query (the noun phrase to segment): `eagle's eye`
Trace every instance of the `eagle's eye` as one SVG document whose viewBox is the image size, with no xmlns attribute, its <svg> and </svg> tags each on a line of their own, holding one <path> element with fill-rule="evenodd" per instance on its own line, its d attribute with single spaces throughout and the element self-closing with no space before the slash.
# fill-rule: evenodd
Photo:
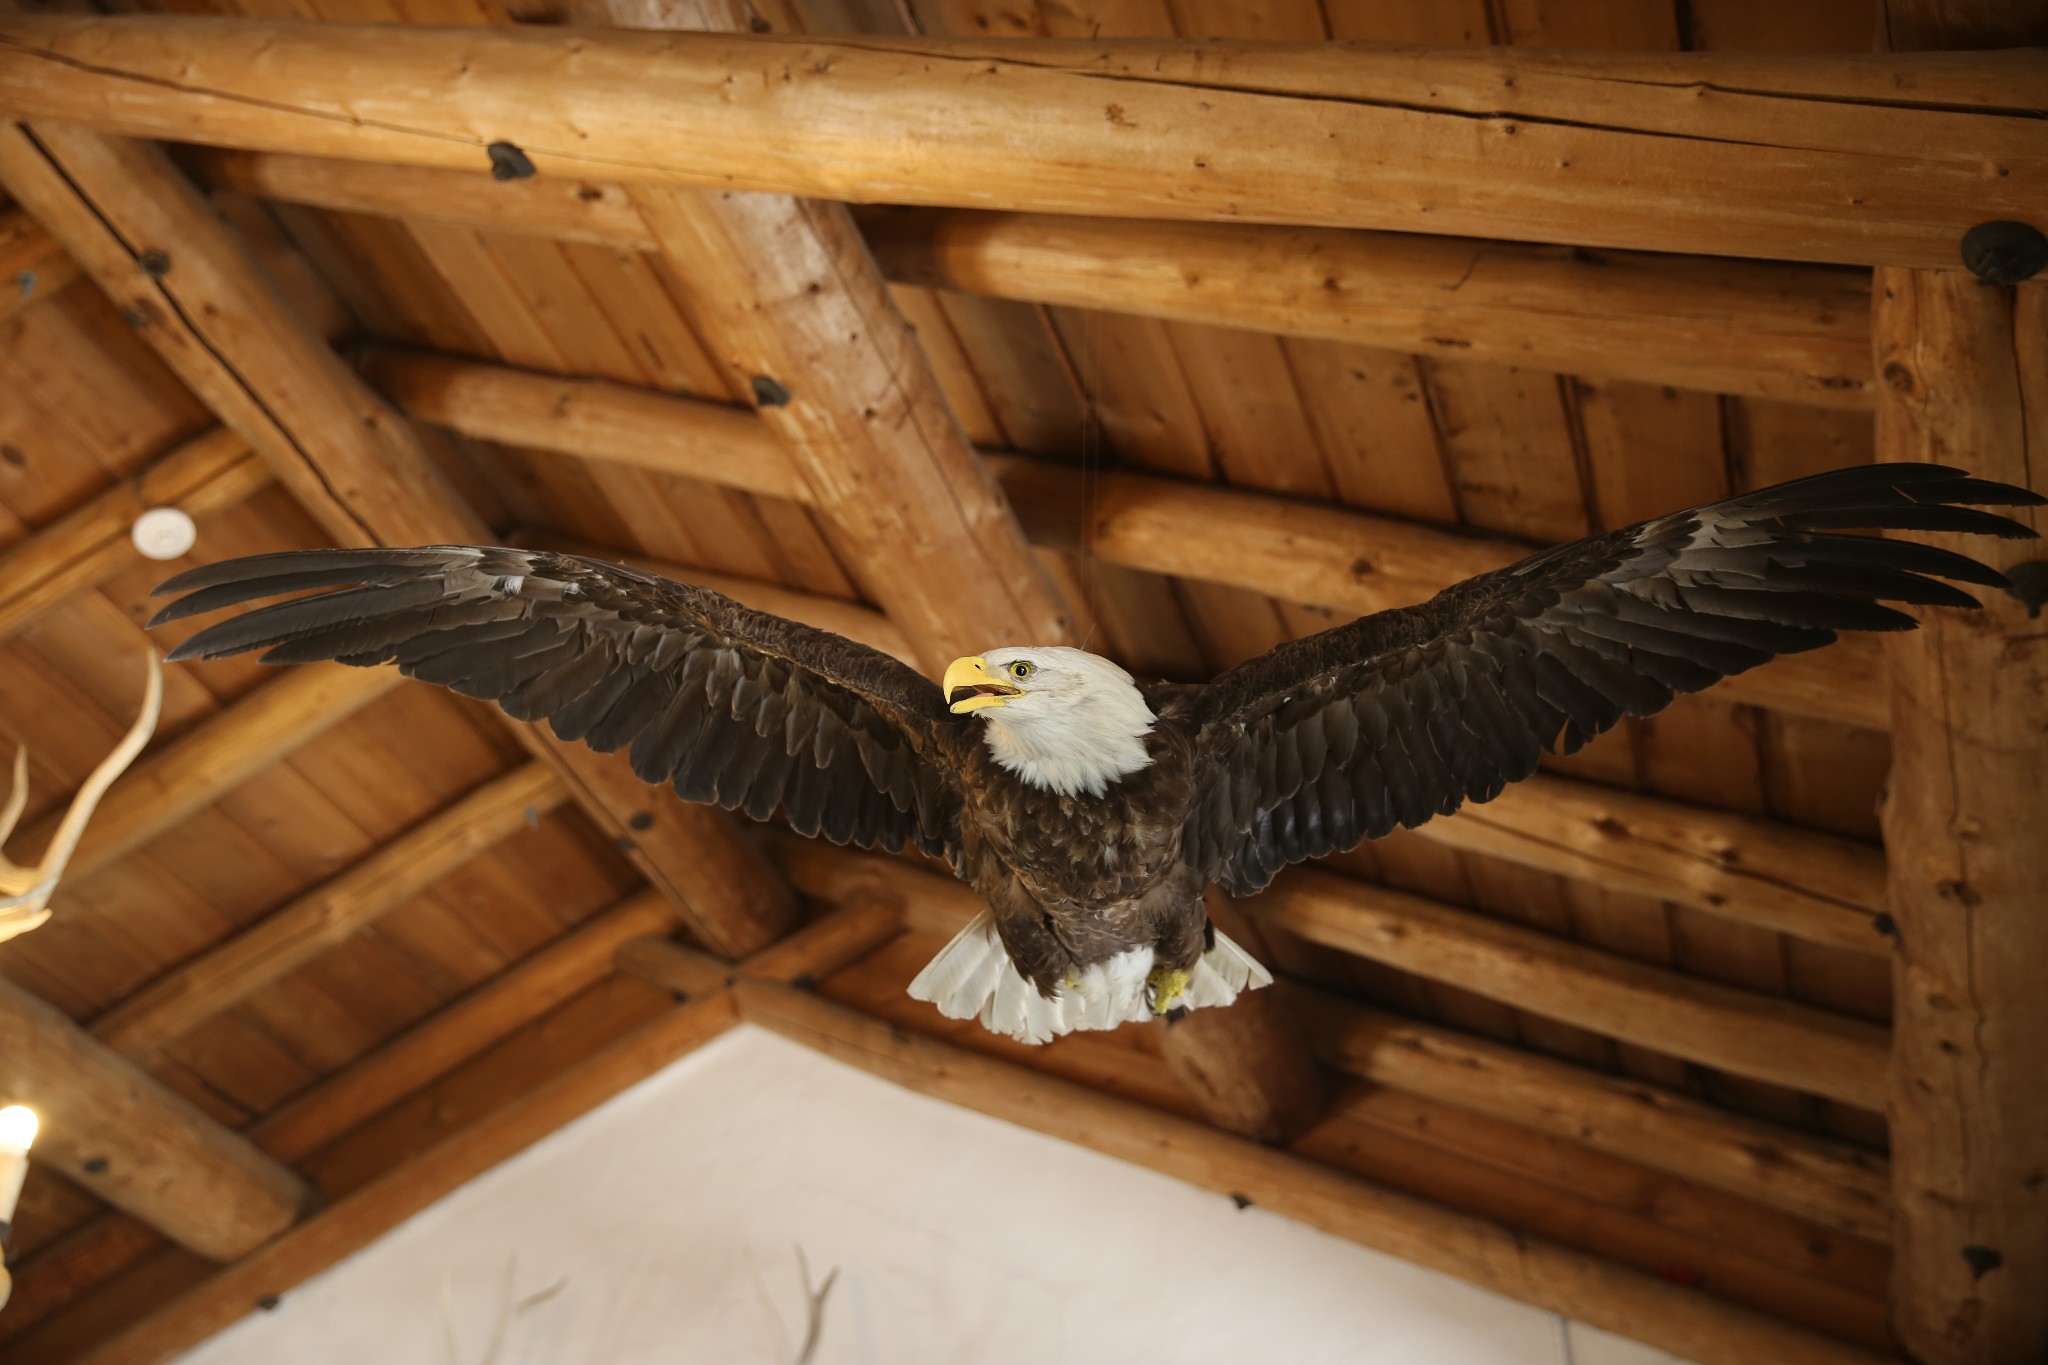
<svg viewBox="0 0 2048 1365">
<path fill-rule="evenodd" d="M 1025 661 L 1018 661 L 1011 664 L 1008 669 L 1009 673 L 1018 680 L 1023 680 L 1031 676 L 1036 670 L 1034 665 Z"/>
</svg>

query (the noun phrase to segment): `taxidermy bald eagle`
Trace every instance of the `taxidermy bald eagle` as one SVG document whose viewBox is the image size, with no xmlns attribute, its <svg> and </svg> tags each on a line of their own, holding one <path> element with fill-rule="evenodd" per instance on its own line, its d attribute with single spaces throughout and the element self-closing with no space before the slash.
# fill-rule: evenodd
<svg viewBox="0 0 2048 1365">
<path fill-rule="evenodd" d="M 172 578 L 158 592 L 183 594 L 152 625 L 279 594 L 322 589 L 205 628 L 171 654 L 178 661 L 263 649 L 266 663 L 391 664 L 607 752 L 627 746 L 635 772 L 682 795 L 766 819 L 779 808 L 798 831 L 868 848 L 915 847 L 947 858 L 988 907 L 911 985 L 912 995 L 1026 1042 L 1229 1001 L 1271 976 L 1207 922 L 1202 893 L 1212 882 L 1239 896 L 1262 889 L 1279 869 L 1489 798 L 1535 770 L 1544 747 L 1570 752 L 1615 724 L 1779 655 L 1829 644 L 1837 630 L 1910 629 L 1914 620 L 1880 601 L 1975 607 L 1975 598 L 1939 579 L 2003 587 L 2002 575 L 1960 554 L 1910 542 L 1838 533 L 1853 527 L 2031 536 L 2028 528 L 1970 505 L 2038 505 L 2040 496 L 1933 465 L 1886 464 L 1821 474 L 1556 548 L 1459 584 L 1420 605 L 1379 613 L 1277 648 L 1202 685 L 1140 684 L 1115 664 L 1072 647 L 1007 646 L 954 661 L 938 686 L 887 654 L 696 587 L 574 555 L 484 547 L 304 551 L 225 561 Z"/>
</svg>

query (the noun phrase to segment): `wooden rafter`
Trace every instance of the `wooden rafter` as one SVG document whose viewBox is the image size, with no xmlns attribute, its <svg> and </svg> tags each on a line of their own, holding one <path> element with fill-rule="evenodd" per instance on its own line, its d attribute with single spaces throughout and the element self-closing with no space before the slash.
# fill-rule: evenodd
<svg viewBox="0 0 2048 1365">
<path fill-rule="evenodd" d="M 2017 602 L 1997 594 L 1982 613 L 1923 608 L 1921 629 L 1887 641 L 1895 718 L 1893 762 L 1883 821 L 1901 946 L 1895 961 L 1896 1039 L 1890 1110 L 1898 1223 L 1890 1312 L 1901 1344 L 1922 1365 L 2002 1365 L 2048 1354 L 2048 1102 L 2048 996 L 2040 989 L 2040 965 L 2048 960 L 2048 853 L 2039 818 L 2048 794 L 2048 661 L 2040 620 Z M 2048 299 L 2040 282 L 1994 289 L 1947 264 L 1948 270 L 1879 269 L 1874 282 L 1875 367 L 1881 378 L 1877 451 L 1881 460 L 1936 460 L 2048 494 Z M 2016 0 L 1888 0 L 1880 7 L 1890 43 L 1899 48 L 2048 44 L 2048 13 Z M 1963 544 L 1950 542 L 2005 569 L 2045 559 L 2038 543 Z M 2048 517 L 2026 508 L 2019 519 L 2048 532 Z"/>
<path fill-rule="evenodd" d="M 174 1241 L 212 1259 L 227 1260 L 248 1253 L 290 1225 L 312 1201 L 307 1183 L 93 1038 L 62 1013 L 9 982 L 0 979 L 0 1093 L 34 1107 L 44 1118 L 46 1132 L 38 1153 L 110 1203 L 127 1210 Z"/>
<path fill-rule="evenodd" d="M 855 215 L 878 265 L 892 282 L 1037 303 L 1088 308 L 1705 390 L 1862 409 L 1872 405 L 1866 275 L 1852 270 L 1626 252 L 1589 256 L 1552 248 L 1377 232 L 889 208 Z M 277 201 L 652 251 L 652 236 L 622 187 L 541 177 L 503 184 L 484 174 L 261 153 L 225 153 L 203 161 L 210 183 Z"/>
<path fill-rule="evenodd" d="M 1982 218 L 2021 215 L 2045 166 L 2033 118 L 2041 55 L 1784 57 L 1382 50 L 1311 45 L 1156 42 L 1006 44 L 1000 40 L 788 39 L 703 35 L 415 29 L 397 46 L 380 27 L 152 17 L 116 19 L 10 18 L 0 23 L 0 108 L 16 115 L 227 146 L 480 170 L 490 142 L 514 143 L 542 174 L 727 186 L 861 202 L 906 202 L 1091 214 L 1152 214 L 1436 232 L 1587 245 L 1876 264 L 1946 266 L 1966 228 Z M 759 69 L 776 78 L 733 84 L 729 73 Z M 1603 118 L 1589 127 L 1579 113 L 1597 96 Z M 1644 184 L 1690 186 L 1645 201 Z"/>
<path fill-rule="evenodd" d="M 0 125 L 0 182 L 57 237 L 209 407 L 268 461 L 282 483 L 342 544 L 418 544 L 488 540 L 488 529 L 452 491 L 408 422 L 355 376 L 323 341 L 305 328 L 190 185 L 156 149 L 76 129 Z M 575 800 L 655 884 L 674 897 L 692 928 L 706 941 L 739 953 L 772 941 L 794 921 L 790 896 L 716 812 L 656 797 L 621 762 L 505 719 L 516 737 L 561 774 Z"/>
<path fill-rule="evenodd" d="M 0 209 L 0 322 L 4 322 L 31 303 L 54 297 L 80 276 L 75 262 L 41 226 L 20 209 Z"/>
</svg>

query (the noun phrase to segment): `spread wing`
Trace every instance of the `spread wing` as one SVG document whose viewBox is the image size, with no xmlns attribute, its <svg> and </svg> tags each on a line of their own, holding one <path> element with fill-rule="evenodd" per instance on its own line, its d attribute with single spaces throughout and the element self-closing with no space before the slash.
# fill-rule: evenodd
<svg viewBox="0 0 2048 1365">
<path fill-rule="evenodd" d="M 1672 700 L 1774 657 L 1831 643 L 1839 630 L 1905 630 L 1916 623 L 1882 601 L 1975 607 L 1975 599 L 1940 579 L 2005 587 L 2001 574 L 1962 555 L 1902 540 L 1838 534 L 1842 528 L 1885 528 L 2032 537 L 2028 527 L 1967 505 L 2039 505 L 2041 496 L 1934 465 L 1883 464 L 1817 475 L 1555 548 L 1452 587 L 1424 604 L 1373 615 L 1275 649 L 1184 695 L 1173 718 L 1193 732 L 1207 777 L 1184 828 L 1183 857 L 1235 893 L 1256 891 L 1287 863 L 1324 855 L 1496 795 L 1535 770 L 1543 747 L 1573 750 L 1629 715 L 1652 715 Z"/>
<path fill-rule="evenodd" d="M 257 599 L 321 589 L 211 625 L 171 652 L 171 660 L 215 658 L 261 648 L 269 664 L 332 660 L 353 665 L 396 664 L 405 675 L 491 701 L 522 721 L 546 720 L 558 736 L 609 753 L 627 745 L 633 770 L 649 783 L 672 783 L 681 796 L 766 818 L 780 805 L 795 829 L 839 842 L 896 850 L 906 842 L 945 857 L 956 839 L 960 799 L 939 727 L 946 712 L 938 686 L 889 655 L 834 634 L 743 606 L 721 594 L 637 570 L 571 555 L 500 548 L 443 546 L 410 549 L 310 550 L 227 560 L 173 577 L 156 592 L 186 594 L 159 612 L 151 626 Z"/>
</svg>

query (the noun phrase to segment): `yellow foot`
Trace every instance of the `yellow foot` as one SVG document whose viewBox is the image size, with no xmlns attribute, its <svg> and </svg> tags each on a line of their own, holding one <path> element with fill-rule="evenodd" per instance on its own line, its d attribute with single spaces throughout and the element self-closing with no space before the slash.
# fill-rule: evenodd
<svg viewBox="0 0 2048 1365">
<path fill-rule="evenodd" d="M 1190 976 L 1186 971 L 1155 968 L 1147 975 L 1152 1011 L 1156 1014 L 1163 1015 L 1170 1011 L 1188 988 Z"/>
</svg>

